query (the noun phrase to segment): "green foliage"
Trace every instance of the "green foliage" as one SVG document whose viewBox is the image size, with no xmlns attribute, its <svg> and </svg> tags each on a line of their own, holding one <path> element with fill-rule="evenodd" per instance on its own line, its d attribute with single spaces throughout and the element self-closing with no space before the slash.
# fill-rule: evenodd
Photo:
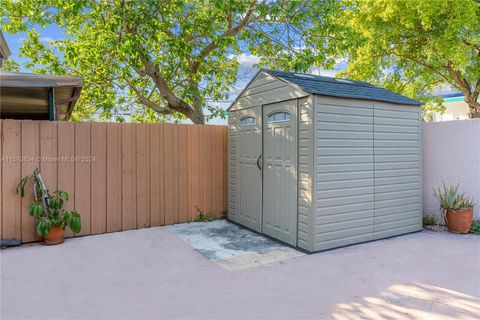
<svg viewBox="0 0 480 320">
<path fill-rule="evenodd" d="M 31 177 L 30 176 L 26 176 L 24 177 L 23 177 L 17 186 L 16 189 L 17 194 L 21 194 L 19 195 L 23 198 L 25 195 L 25 188 L 27 184 Z"/>
<path fill-rule="evenodd" d="M 195 217 L 193 221 L 196 222 L 208 222 L 216 220 L 216 218 L 207 214 L 202 213 L 198 213 L 196 217 Z"/>
<path fill-rule="evenodd" d="M 19 72 L 20 70 L 20 65 L 15 61 L 11 59 L 8 59 L 3 61 L 3 64 L 0 70 L 7 71 Z"/>
<path fill-rule="evenodd" d="M 472 223 L 470 231 L 470 233 L 479 234 L 480 234 L 480 220 L 474 220 Z"/>
<path fill-rule="evenodd" d="M 224 219 L 222 217 L 218 218 L 213 216 L 209 214 L 204 213 L 196 204 L 195 206 L 195 210 L 196 208 L 197 213 L 196 217 L 192 220 L 195 222 L 208 222 L 220 219 Z"/>
<path fill-rule="evenodd" d="M 332 33 L 333 19 L 341 10 L 341 3 L 336 0 L 276 0 L 272 1 L 220 0 L 201 1 L 197 0 L 162 1 L 154 0 L 133 1 L 117 0 L 78 0 L 74 1 L 52 0 L 2 0 L 2 28 L 9 33 L 27 32 L 28 36 L 20 49 L 22 56 L 29 58 L 26 67 L 38 73 L 80 76 L 84 79 L 84 88 L 73 115 L 74 120 L 97 118 L 101 120 L 125 121 L 125 114 L 133 113 L 132 121 L 149 122 L 188 118 L 197 123 L 205 122 L 204 110 L 208 110 L 209 117 L 226 115 L 223 111 L 211 106 L 208 102 L 226 100 L 233 85 L 237 81 L 238 65 L 238 55 L 242 53 L 260 56 L 262 65 L 279 67 L 284 69 L 305 71 L 312 65 L 331 65 L 335 62 L 327 44 Z M 36 26 L 44 27 L 51 24 L 57 24 L 67 36 L 63 39 L 57 39 L 46 44 L 41 42 Z M 146 108 L 154 110 L 156 114 L 149 112 Z"/>
<path fill-rule="evenodd" d="M 49 195 L 47 190 L 43 190 L 43 183 L 40 183 L 39 175 L 35 174 L 32 176 L 27 176 L 21 179 L 20 183 L 17 186 L 17 192 L 21 197 L 25 197 L 25 189 L 29 181 L 32 179 L 34 180 L 35 190 L 37 194 L 34 195 L 36 199 L 41 199 L 45 201 L 33 201 L 29 207 L 29 215 L 36 219 L 36 231 L 39 236 L 44 237 L 48 235 L 52 227 L 66 228 L 65 226 L 69 227 L 73 232 L 78 233 L 81 229 L 81 221 L 80 214 L 75 211 L 66 211 L 63 207 L 69 196 L 67 192 L 60 190 L 53 191 L 53 196 Z"/>
<path fill-rule="evenodd" d="M 424 108 L 427 120 L 432 111 L 443 111 L 442 100 L 434 97 L 434 91 L 440 86 L 450 86 L 464 93 L 469 104 L 480 112 L 480 104 L 476 103 L 480 90 L 480 3 L 472 0 L 438 0 L 434 1 L 384 0 L 345 0 L 344 4 L 350 8 L 339 19 L 339 24 L 347 28 L 339 28 L 334 40 L 341 55 L 349 59 L 348 69 L 343 74 L 350 78 L 368 81 L 385 87 L 391 90 L 428 103 Z"/>
<path fill-rule="evenodd" d="M 45 208 L 41 202 L 32 202 L 29 207 L 29 214 L 36 219 L 36 230 L 38 235 L 44 237 L 48 235 L 52 227 L 64 228 L 66 226 L 76 233 L 80 232 L 81 228 L 81 219 L 79 214 L 75 211 L 67 211 L 63 209 L 64 202 L 68 200 L 68 193 L 60 190 L 53 191 L 54 195 L 49 199 L 47 208 Z"/>
<path fill-rule="evenodd" d="M 459 186 L 458 184 L 446 187 L 445 183 L 442 183 L 444 187 L 440 188 L 434 188 L 434 194 L 440 204 L 440 208 L 444 211 L 450 210 L 457 211 L 464 209 L 471 208 L 474 206 L 473 200 L 464 193 L 458 193 Z"/>
<path fill-rule="evenodd" d="M 426 226 L 433 226 L 438 224 L 438 220 L 436 216 L 432 214 L 430 214 L 428 215 L 423 217 L 423 225 Z"/>
</svg>

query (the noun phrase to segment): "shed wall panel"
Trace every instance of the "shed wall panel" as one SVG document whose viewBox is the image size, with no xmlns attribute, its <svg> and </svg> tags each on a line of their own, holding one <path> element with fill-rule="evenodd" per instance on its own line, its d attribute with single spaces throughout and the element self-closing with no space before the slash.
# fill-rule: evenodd
<svg viewBox="0 0 480 320">
<path fill-rule="evenodd" d="M 348 100 L 315 96 L 315 103 L 315 210 L 315 251 L 328 249 L 365 241 L 373 240 L 374 204 L 374 184 L 373 105 L 371 101 Z"/>
<path fill-rule="evenodd" d="M 420 142 L 420 119 L 419 108 L 415 106 L 392 105 L 388 103 L 374 102 L 375 188 L 375 205 L 374 240 L 420 230 L 422 226 L 421 203 L 421 194 L 422 190 L 420 169 L 421 165 Z"/>
<path fill-rule="evenodd" d="M 299 109 L 298 112 L 299 116 L 298 131 L 298 217 L 298 224 L 297 245 L 301 248 L 306 250 L 313 251 L 314 224 L 313 213 L 313 187 L 314 165 L 314 152 L 313 141 L 314 131 L 313 96 L 300 99 L 298 105 Z"/>
</svg>

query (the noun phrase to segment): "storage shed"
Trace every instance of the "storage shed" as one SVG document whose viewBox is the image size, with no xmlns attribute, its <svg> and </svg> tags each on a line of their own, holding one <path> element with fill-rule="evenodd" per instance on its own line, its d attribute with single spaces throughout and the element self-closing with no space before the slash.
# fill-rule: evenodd
<svg viewBox="0 0 480 320">
<path fill-rule="evenodd" d="M 229 108 L 229 190 L 228 219 L 246 227 L 307 251 L 313 252 L 422 230 L 421 195 L 421 140 L 420 133 L 421 115 L 419 102 L 365 82 L 346 80 L 313 75 L 266 70 L 261 70 L 252 80 Z"/>
</svg>

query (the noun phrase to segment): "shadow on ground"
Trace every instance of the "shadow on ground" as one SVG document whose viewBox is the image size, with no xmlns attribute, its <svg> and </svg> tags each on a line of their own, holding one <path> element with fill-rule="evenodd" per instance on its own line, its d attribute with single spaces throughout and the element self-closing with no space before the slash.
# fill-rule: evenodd
<svg viewBox="0 0 480 320">
<path fill-rule="evenodd" d="M 336 305 L 332 314 L 332 318 L 336 320 L 357 319 L 407 319 L 443 319 L 447 320 L 460 319 L 479 319 L 480 313 L 480 299 L 476 297 L 439 287 L 425 284 L 414 284 L 402 285 L 398 284 L 390 287 L 385 291 L 381 297 L 363 297 L 361 302 L 341 303 Z"/>
</svg>

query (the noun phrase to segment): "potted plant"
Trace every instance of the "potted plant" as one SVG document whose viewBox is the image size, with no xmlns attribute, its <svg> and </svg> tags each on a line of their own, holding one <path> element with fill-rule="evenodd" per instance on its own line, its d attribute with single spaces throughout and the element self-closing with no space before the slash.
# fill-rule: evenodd
<svg viewBox="0 0 480 320">
<path fill-rule="evenodd" d="M 63 207 L 65 202 L 68 201 L 68 193 L 61 190 L 54 191 L 52 196 L 45 187 L 39 170 L 37 168 L 32 176 L 28 176 L 23 178 L 17 187 L 17 190 L 22 198 L 25 194 L 25 187 L 30 178 L 33 178 L 34 200 L 29 207 L 29 214 L 36 219 L 36 233 L 43 238 L 45 244 L 59 244 L 64 242 L 64 230 L 67 225 L 73 232 L 78 233 L 81 229 L 81 222 L 80 215 L 75 211 L 66 211 Z"/>
<path fill-rule="evenodd" d="M 449 231 L 455 233 L 469 233 L 473 219 L 473 210 L 474 204 L 473 200 L 464 193 L 458 193 L 459 184 L 447 187 L 443 182 L 443 188 L 434 189 L 434 195 L 438 200 L 445 220 Z"/>
</svg>

